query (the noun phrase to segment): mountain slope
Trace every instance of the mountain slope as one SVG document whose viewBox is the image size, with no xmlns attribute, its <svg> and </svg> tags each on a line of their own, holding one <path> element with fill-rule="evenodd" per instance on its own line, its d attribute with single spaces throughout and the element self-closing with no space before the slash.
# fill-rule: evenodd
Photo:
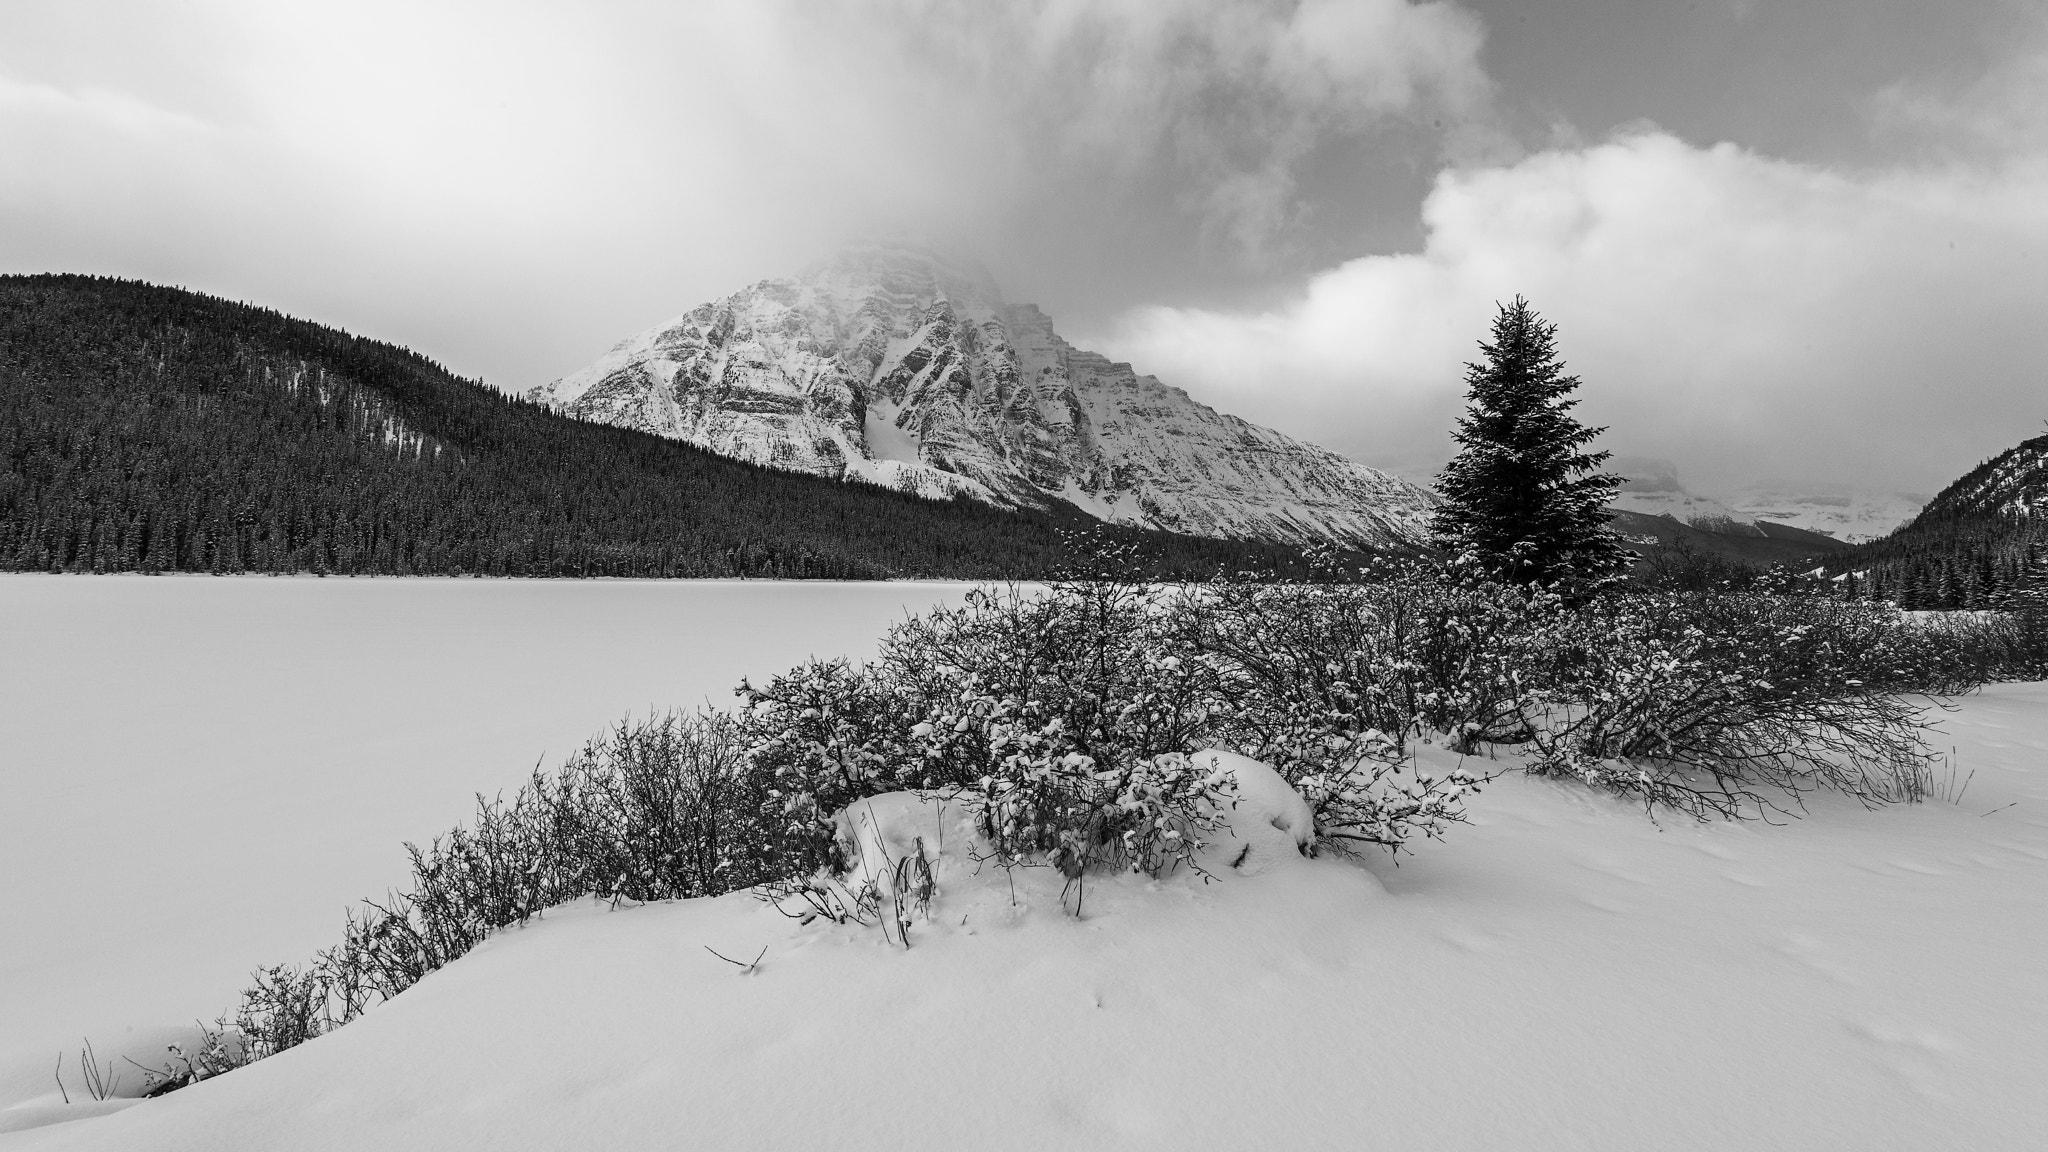
<svg viewBox="0 0 2048 1152">
<path fill-rule="evenodd" d="M 970 502 L 932 500 L 871 485 L 845 485 L 745 463 L 645 434 L 570 420 L 446 372 L 419 354 L 261 309 L 143 283 L 73 276 L 0 277 L 0 570 L 103 571 L 234 571 L 571 576 L 1026 577 L 1046 575 L 1075 558 L 1061 531 L 1092 523 L 1077 513 L 1005 512 Z M 1281 551 L 1118 528 L 1112 535 L 1141 543 L 1159 573 L 1207 573 L 1217 566 L 1286 561 Z"/>
<path fill-rule="evenodd" d="M 2008 593 L 2029 583 L 2043 556 L 2043 540 L 2048 532 L 2048 435 L 2036 436 L 1979 465 L 1940 491 L 1911 522 L 1882 538 L 1828 558 L 1830 572 L 1854 572 L 1871 594 L 1895 600 L 1908 609 L 1976 609 L 1997 605 Z"/>
<path fill-rule="evenodd" d="M 586 369 L 533 390 L 528 396 L 577 417 L 676 438 L 739 459 L 840 479 L 864 479 L 912 493 L 964 497 L 1008 508 L 1076 507 L 1099 519 L 1207 536 L 1294 542 L 1329 540 L 1374 547 L 1405 546 L 1421 541 L 1432 496 L 1416 485 L 1199 404 L 1182 391 L 1067 343 L 1037 307 L 1009 304 L 989 279 L 909 246 L 882 244 L 853 249 L 794 278 L 763 281 L 621 343 Z"/>
<path fill-rule="evenodd" d="M 2031 438 L 1985 462 L 1946 487 L 1926 507 L 1910 527 L 1934 522 L 1999 517 L 2014 521 L 2031 521 L 2048 509 L 2048 434 Z"/>
</svg>

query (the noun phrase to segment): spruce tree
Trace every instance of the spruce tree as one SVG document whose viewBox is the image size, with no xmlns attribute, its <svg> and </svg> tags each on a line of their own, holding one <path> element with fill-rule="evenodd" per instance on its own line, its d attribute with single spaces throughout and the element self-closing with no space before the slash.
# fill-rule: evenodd
<svg viewBox="0 0 2048 1152">
<path fill-rule="evenodd" d="M 1500 577 L 1526 583 L 1595 581 L 1616 575 L 1634 559 L 1607 526 L 1607 504 L 1621 479 L 1598 470 L 1610 453 L 1584 450 L 1605 428 L 1587 428 L 1570 415 L 1579 379 L 1567 374 L 1556 353 L 1554 324 L 1545 323 L 1519 294 L 1510 305 L 1499 307 L 1490 342 L 1481 343 L 1482 362 L 1467 365 L 1468 406 L 1453 436 L 1462 447 L 1434 486 L 1443 499 L 1433 523 L 1440 544 L 1454 553 L 1471 555 Z"/>
</svg>

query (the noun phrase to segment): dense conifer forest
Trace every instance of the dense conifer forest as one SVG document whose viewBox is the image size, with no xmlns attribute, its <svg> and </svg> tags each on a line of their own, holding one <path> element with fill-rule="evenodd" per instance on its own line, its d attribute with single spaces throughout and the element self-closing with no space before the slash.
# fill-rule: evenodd
<svg viewBox="0 0 2048 1152">
<path fill-rule="evenodd" d="M 234 572 L 420 575 L 851 578 L 1037 578 L 1076 560 L 1067 535 L 1096 523 L 1076 513 L 1011 512 L 766 469 L 637 432 L 575 421 L 451 374 L 418 353 L 260 308 L 146 283 L 70 275 L 0 276 L 0 570 L 64 572 Z M 1136 548 L 1156 575 L 1204 575 L 1222 568 L 1290 568 L 1298 561 L 1284 548 L 1118 528 L 1104 533 Z"/>
<path fill-rule="evenodd" d="M 2032 600 L 2048 595 L 2048 532 L 2040 514 L 2048 505 L 2048 434 L 2031 439 L 1982 464 L 1941 491 L 1915 520 L 1884 538 L 1827 557 L 1826 568 L 1831 575 L 1848 573 L 1843 582 L 1855 594 L 1896 601 L 1906 609 L 1953 610 L 1991 609 L 2009 606 L 2016 598 Z"/>
</svg>

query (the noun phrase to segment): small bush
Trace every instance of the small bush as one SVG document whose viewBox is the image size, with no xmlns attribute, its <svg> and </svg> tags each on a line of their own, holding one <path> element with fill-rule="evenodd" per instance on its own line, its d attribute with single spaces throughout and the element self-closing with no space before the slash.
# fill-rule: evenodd
<svg viewBox="0 0 2048 1152">
<path fill-rule="evenodd" d="M 550 774 L 537 771 L 510 801 L 479 799 L 474 821 L 422 846 L 407 844 L 412 873 L 410 885 L 348 912 L 341 941 L 306 966 L 278 965 L 256 971 L 229 1028 L 225 1022 L 193 1051 L 177 1051 L 158 1079 L 165 1091 L 285 1050 L 347 1023 L 464 954 L 497 929 L 525 922 L 545 909 L 584 896 L 640 901 L 709 895 L 750 887 L 775 876 L 759 818 L 762 803 L 735 720 L 723 714 L 664 715 L 641 723 L 622 723 Z"/>
<path fill-rule="evenodd" d="M 169 1045 L 165 1062 L 156 1068 L 145 1069 L 145 1097 L 159 1096 L 238 1068 L 258 1058 L 258 1053 L 239 1030 L 222 1018 L 213 1025 L 197 1024 L 199 1037 L 190 1043 Z"/>
<path fill-rule="evenodd" d="M 915 690 L 875 669 L 841 660 L 811 661 L 773 679 L 762 688 L 744 682 L 738 691 L 744 703 L 738 724 L 747 760 L 746 775 L 756 792 L 763 856 L 757 863 L 765 878 L 797 877 L 845 864 L 836 853 L 834 815 L 856 800 L 883 792 L 909 788 L 934 788 L 961 782 L 957 774 L 918 755 L 910 746 L 910 731 L 922 716 Z"/>
<path fill-rule="evenodd" d="M 1461 770 L 1440 778 L 1408 771 L 1407 746 L 1411 739 L 1436 736 L 1466 749 L 1480 739 L 1511 740 L 1523 736 L 1523 684 L 1516 667 L 1537 623 L 1560 608 L 1550 593 L 1488 582 L 1466 567 L 1446 575 L 1405 562 L 1311 584 L 1278 584 L 1239 580 L 1184 591 L 1175 615 L 1176 636 L 1216 679 L 1216 695 L 1229 704 L 1215 710 L 1207 739 L 1273 765 L 1311 804 L 1321 842 L 1345 851 L 1369 844 L 1396 851 L 1414 837 L 1440 837 L 1448 825 L 1463 821 L 1463 799 L 1478 789 L 1478 780 Z"/>
<path fill-rule="evenodd" d="M 1489 581 L 1474 565 L 1435 566 L 1406 561 L 1342 574 L 1308 585 L 1234 580 L 1189 590 L 1181 604 L 1181 639 L 1220 668 L 1233 706 L 1223 722 L 1253 756 L 1289 760 L 1333 735 L 1348 739 L 1366 732 L 1382 733 L 1401 752 L 1414 737 L 1447 736 L 1457 741 L 1518 739 L 1524 687 L 1520 671 L 1536 658 L 1530 651 L 1565 607 L 1557 595 L 1539 588 Z"/>
<path fill-rule="evenodd" d="M 894 630 L 883 648 L 883 667 L 895 682 L 912 686 L 918 720 L 910 733 L 920 759 L 939 776 L 967 789 L 983 831 L 1007 861 L 1039 857 L 1073 879 L 1090 870 L 1130 869 L 1156 875 L 1191 862 L 1203 831 L 1213 828 L 1228 786 L 1190 767 L 1185 755 L 1199 747 L 1219 704 L 1213 673 L 1176 650 L 1165 590 L 1114 579 L 1064 582 L 1035 597 L 984 591 L 972 592 L 960 609 L 937 611 Z"/>
</svg>

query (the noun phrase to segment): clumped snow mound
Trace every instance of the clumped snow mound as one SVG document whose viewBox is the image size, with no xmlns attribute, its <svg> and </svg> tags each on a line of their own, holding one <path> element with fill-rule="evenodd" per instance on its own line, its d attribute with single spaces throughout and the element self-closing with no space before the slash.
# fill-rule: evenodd
<svg viewBox="0 0 2048 1152">
<path fill-rule="evenodd" d="M 1203 865 L 1213 871 L 1218 864 L 1246 875 L 1257 875 L 1309 853 L 1315 838 L 1314 817 L 1305 799 L 1268 764 L 1226 751 L 1206 750 L 1190 756 L 1193 765 L 1228 774 L 1234 783 L 1235 803 L 1204 853 Z"/>
<path fill-rule="evenodd" d="M 935 874 L 963 868 L 980 877 L 998 853 L 978 828 L 974 793 L 945 797 L 905 791 L 885 794 L 857 801 L 835 817 L 837 844 L 849 870 L 841 879 L 851 893 L 870 888 L 887 902 L 897 897 L 918 862 Z M 1225 873 L 1260 875 L 1283 863 L 1310 855 L 1315 835 L 1313 814 L 1304 798 L 1269 764 L 1222 750 L 1203 750 L 1188 757 L 1191 765 L 1221 779 L 1231 800 L 1214 828 L 1203 834 L 1203 848 L 1194 856 L 1199 870 L 1213 877 Z"/>
</svg>

